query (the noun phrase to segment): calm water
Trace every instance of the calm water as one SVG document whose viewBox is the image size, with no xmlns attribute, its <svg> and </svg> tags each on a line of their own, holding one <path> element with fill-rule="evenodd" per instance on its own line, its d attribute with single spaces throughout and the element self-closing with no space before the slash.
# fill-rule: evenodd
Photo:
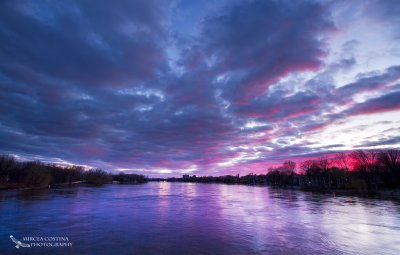
<svg viewBox="0 0 400 255">
<path fill-rule="evenodd" d="M 98 188 L 85 187 L 30 192 L 0 191 L 0 254 L 163 254 L 356 254 L 400 254 L 400 204 L 396 202 L 353 197 L 335 197 L 331 195 L 316 194 L 287 190 L 279 190 L 263 187 L 215 184 L 170 183 L 163 182 L 140 185 L 110 185 Z M 25 237 L 67 236 L 72 244 L 70 248 L 33 247 L 16 249 L 8 235 L 21 239 Z"/>
</svg>

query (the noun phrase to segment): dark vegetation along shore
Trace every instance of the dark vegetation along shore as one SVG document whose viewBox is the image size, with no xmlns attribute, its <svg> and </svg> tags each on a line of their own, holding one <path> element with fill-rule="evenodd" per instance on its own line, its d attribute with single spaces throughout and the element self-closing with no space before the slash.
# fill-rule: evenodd
<svg viewBox="0 0 400 255">
<path fill-rule="evenodd" d="M 250 174 L 243 176 L 226 175 L 217 177 L 211 176 L 201 176 L 201 177 L 185 175 L 181 178 L 155 178 L 149 179 L 142 175 L 132 174 L 111 174 L 100 169 L 85 170 L 80 166 L 70 166 L 64 167 L 51 164 L 45 164 L 37 161 L 27 162 L 18 162 L 14 157 L 5 155 L 0 156 L 0 189 L 46 188 L 75 185 L 100 185 L 108 183 L 130 184 L 135 183 L 144 183 L 148 181 L 159 181 L 182 182 L 238 184 L 255 185 L 267 185 L 285 188 L 292 188 L 315 191 L 332 191 L 345 194 L 381 194 L 388 197 L 400 198 L 400 150 L 392 149 L 390 150 L 359 150 L 346 153 L 339 153 L 331 158 L 322 158 L 304 161 L 298 164 L 292 161 L 285 161 L 282 166 L 267 169 L 266 174 Z"/>
<path fill-rule="evenodd" d="M 96 169 L 84 170 L 84 168 L 80 166 L 69 166 L 65 167 L 52 164 L 45 164 L 39 161 L 23 162 L 18 162 L 13 156 L 3 155 L 0 158 L 0 189 L 15 189 L 38 188 L 47 188 L 77 185 L 94 185 L 96 186 L 108 183 L 119 183 L 123 184 L 128 183 L 143 183 L 148 180 L 143 175 L 131 174 L 122 174 L 113 175 L 100 169 Z"/>
<path fill-rule="evenodd" d="M 367 151 L 359 150 L 346 153 L 339 153 L 330 159 L 324 158 L 303 161 L 297 166 L 295 162 L 291 161 L 284 162 L 282 166 L 268 169 L 267 174 L 250 174 L 243 176 L 236 175 L 236 176 L 229 175 L 216 177 L 210 176 L 200 177 L 187 175 L 180 178 L 168 178 L 167 181 L 210 183 L 241 184 L 256 185 L 267 185 L 285 188 L 293 188 L 305 190 L 335 192 L 339 194 L 361 194 L 382 195 L 386 197 L 393 197 L 400 198 L 400 150 L 371 150 Z"/>
</svg>

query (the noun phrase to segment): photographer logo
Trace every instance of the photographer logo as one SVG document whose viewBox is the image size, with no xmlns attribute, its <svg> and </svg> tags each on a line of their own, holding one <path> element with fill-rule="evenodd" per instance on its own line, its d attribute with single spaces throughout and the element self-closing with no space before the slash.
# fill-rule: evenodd
<svg viewBox="0 0 400 255">
<path fill-rule="evenodd" d="M 72 247 L 72 241 L 71 243 L 68 237 L 44 236 L 46 237 L 37 236 L 35 237 L 30 236 L 22 238 L 22 241 L 19 240 L 12 235 L 9 235 L 10 239 L 14 242 L 16 248 L 18 249 L 21 247 L 25 248 L 40 247 L 55 247 L 59 248 L 68 247 Z"/>
</svg>

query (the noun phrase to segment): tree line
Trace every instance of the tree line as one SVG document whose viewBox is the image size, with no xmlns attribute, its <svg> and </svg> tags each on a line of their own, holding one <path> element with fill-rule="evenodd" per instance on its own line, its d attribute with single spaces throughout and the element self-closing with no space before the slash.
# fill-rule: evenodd
<svg viewBox="0 0 400 255">
<path fill-rule="evenodd" d="M 198 182 L 205 183 L 247 184 L 270 185 L 284 187 L 298 187 L 313 190 L 347 189 L 361 191 L 368 191 L 382 189 L 394 189 L 400 188 L 400 151 L 395 149 L 387 150 L 359 150 L 337 154 L 331 158 L 322 158 L 306 160 L 298 164 L 289 160 L 284 162 L 281 166 L 269 168 L 265 174 L 250 174 L 243 176 L 236 175 L 192 177 L 186 178 L 169 178 L 168 181 Z M 134 174 L 122 174 L 113 175 L 100 169 L 85 170 L 82 166 L 58 166 L 54 164 L 46 164 L 38 161 L 18 162 L 13 156 L 3 155 L 0 158 L 0 188 L 35 188 L 52 187 L 62 185 L 71 185 L 77 183 L 83 183 L 93 185 L 100 185 L 113 182 L 124 184 L 148 182 L 146 176 Z"/>
<path fill-rule="evenodd" d="M 230 175 L 216 177 L 210 176 L 182 178 L 169 178 L 168 181 L 198 182 L 205 183 L 212 183 L 210 182 L 233 184 L 264 184 L 282 187 L 300 187 L 304 189 L 315 190 L 346 189 L 361 191 L 368 191 L 381 189 L 400 188 L 400 151 L 396 149 L 388 150 L 358 150 L 345 153 L 339 153 L 331 158 L 322 158 L 306 160 L 298 164 L 292 161 L 285 161 L 281 166 L 269 168 L 266 174 L 249 174 L 242 177 Z"/>
<path fill-rule="evenodd" d="M 103 170 L 97 168 L 86 170 L 81 166 L 60 166 L 53 164 L 46 164 L 39 161 L 20 162 L 15 159 L 15 157 L 7 155 L 0 155 L 0 188 L 6 189 L 11 188 L 38 188 L 53 187 L 77 184 L 100 185 L 113 182 L 114 181 L 120 183 L 142 183 L 147 181 L 143 175 L 131 174 L 123 174 L 113 175 Z"/>
</svg>

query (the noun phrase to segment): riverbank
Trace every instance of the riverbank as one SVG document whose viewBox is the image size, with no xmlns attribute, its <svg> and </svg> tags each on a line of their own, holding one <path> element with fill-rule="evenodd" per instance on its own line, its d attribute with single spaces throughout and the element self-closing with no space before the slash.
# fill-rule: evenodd
<svg viewBox="0 0 400 255">
<path fill-rule="evenodd" d="M 372 198 L 386 200 L 393 200 L 400 201 L 400 189 L 365 190 L 337 189 L 319 189 L 313 188 L 313 189 L 296 186 L 286 186 L 284 187 L 276 185 L 262 184 L 231 183 L 230 183 L 207 182 L 201 184 L 218 184 L 248 186 L 264 187 L 268 187 L 273 189 L 292 190 L 296 190 L 309 193 L 317 193 L 326 194 L 334 196 L 353 196 L 367 198 Z M 130 185 L 143 184 L 147 182 L 126 182 L 114 181 L 111 183 L 107 183 L 100 185 L 96 185 L 84 182 L 85 181 L 77 181 L 77 182 L 48 185 L 47 187 L 33 187 L 21 186 L 17 183 L 0 184 L 0 190 L 16 190 L 16 191 L 48 189 L 74 188 L 83 187 L 99 187 L 105 185 Z M 164 180 L 151 180 L 150 178 L 149 182 L 153 182 L 166 181 Z M 200 182 L 190 182 L 193 183 L 202 183 Z M 179 183 L 188 183 L 180 181 Z"/>
<path fill-rule="evenodd" d="M 360 190 L 354 189 L 343 189 L 337 188 L 329 189 L 325 189 L 313 187 L 288 186 L 283 187 L 279 186 L 266 184 L 262 186 L 268 186 L 273 188 L 299 190 L 305 192 L 310 192 L 326 194 L 331 194 L 335 196 L 354 196 L 374 198 L 383 199 L 387 199 L 400 200 L 400 189 L 397 188 L 393 189 L 377 189 L 379 190 L 367 189 Z"/>
<path fill-rule="evenodd" d="M 304 192 L 318 193 L 325 194 L 330 194 L 334 196 L 355 196 L 369 198 L 397 200 L 400 201 L 400 189 L 396 188 L 392 189 L 377 189 L 379 190 L 367 189 L 333 188 L 329 189 L 318 187 L 310 187 L 295 185 L 277 185 L 265 183 L 228 182 L 208 181 L 206 182 L 202 181 L 186 180 L 182 178 L 178 178 L 168 179 L 156 178 L 158 179 L 149 179 L 149 181 L 154 182 L 158 182 L 162 181 L 169 182 L 192 183 L 213 184 L 238 185 L 250 186 L 265 187 L 269 187 L 275 189 L 292 190 L 296 190 Z"/>
<path fill-rule="evenodd" d="M 46 186 L 38 187 L 21 186 L 20 184 L 16 183 L 12 183 L 0 184 L 0 190 L 30 190 L 51 189 L 70 188 L 81 187 L 99 187 L 105 185 L 134 185 L 143 184 L 147 182 L 131 182 L 129 183 L 114 181 L 111 183 L 106 183 L 99 185 L 83 182 L 85 181 L 80 181 L 78 182 L 68 183 L 54 184 Z"/>
<path fill-rule="evenodd" d="M 364 191 L 349 189 L 330 189 L 326 190 L 318 189 L 306 189 L 299 187 L 289 187 L 285 189 L 289 189 L 300 190 L 306 192 L 311 192 L 327 194 L 331 194 L 334 196 L 353 196 L 364 197 L 382 199 L 400 200 L 400 189 L 393 189 L 371 190 L 362 190 Z"/>
<path fill-rule="evenodd" d="M 19 183 L 4 183 L 0 184 L 0 190 L 29 190 L 48 189 L 52 189 L 69 187 L 88 186 L 100 186 L 86 183 L 82 181 L 77 181 L 79 182 L 68 183 L 64 183 L 54 184 L 46 186 L 26 186 L 22 185 Z"/>
</svg>

